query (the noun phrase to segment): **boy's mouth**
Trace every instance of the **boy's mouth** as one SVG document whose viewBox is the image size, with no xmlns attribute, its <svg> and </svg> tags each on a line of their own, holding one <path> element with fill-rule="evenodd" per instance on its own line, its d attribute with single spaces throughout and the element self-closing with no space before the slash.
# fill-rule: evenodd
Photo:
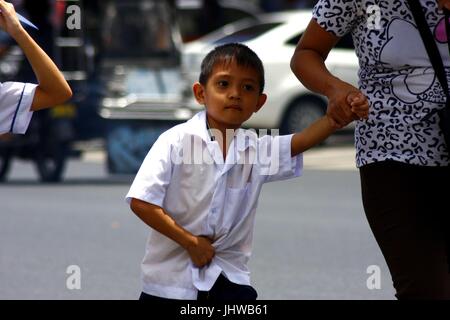
<svg viewBox="0 0 450 320">
<path fill-rule="evenodd" d="M 225 109 L 229 109 L 233 110 L 242 111 L 242 107 L 238 105 L 228 105 L 230 106 L 226 106 Z"/>
</svg>

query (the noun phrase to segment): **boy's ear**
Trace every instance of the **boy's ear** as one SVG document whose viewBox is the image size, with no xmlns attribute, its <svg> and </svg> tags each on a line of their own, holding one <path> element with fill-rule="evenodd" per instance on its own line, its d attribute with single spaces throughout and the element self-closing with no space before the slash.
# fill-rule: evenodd
<svg viewBox="0 0 450 320">
<path fill-rule="evenodd" d="M 193 86 L 193 92 L 196 99 L 199 104 L 205 104 L 204 92 L 205 92 L 203 85 L 198 82 L 195 82 Z"/>
<path fill-rule="evenodd" d="M 255 111 L 254 111 L 255 113 L 258 112 L 265 103 L 267 100 L 267 95 L 263 93 L 261 95 L 260 93 Z"/>
</svg>

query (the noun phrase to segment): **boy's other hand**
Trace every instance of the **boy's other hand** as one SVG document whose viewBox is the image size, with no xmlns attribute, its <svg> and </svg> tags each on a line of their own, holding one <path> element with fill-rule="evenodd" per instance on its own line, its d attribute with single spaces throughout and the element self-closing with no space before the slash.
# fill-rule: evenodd
<svg viewBox="0 0 450 320">
<path fill-rule="evenodd" d="M 13 37 L 19 33 L 23 29 L 18 18 L 13 5 L 4 1 L 5 0 L 0 0 L 0 25 L 1 29 L 2 29 Z"/>
<path fill-rule="evenodd" d="M 215 254 L 215 250 L 212 245 L 212 241 L 208 238 L 203 236 L 197 236 L 193 242 L 193 244 L 187 248 L 188 253 L 192 261 L 196 267 L 200 268 L 210 263 Z"/>
<path fill-rule="evenodd" d="M 367 119 L 369 114 L 369 102 L 367 98 L 363 93 L 359 92 L 353 92 L 347 95 L 347 101 L 351 108 L 351 111 L 358 116 L 360 120 L 365 119 Z"/>
</svg>

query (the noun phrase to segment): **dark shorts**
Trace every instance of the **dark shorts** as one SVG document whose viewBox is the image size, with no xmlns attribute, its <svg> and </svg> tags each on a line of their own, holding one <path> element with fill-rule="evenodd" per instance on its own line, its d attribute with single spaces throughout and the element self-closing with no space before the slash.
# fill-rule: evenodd
<svg viewBox="0 0 450 320">
<path fill-rule="evenodd" d="M 384 161 L 363 166 L 360 170 L 363 204 L 368 221 L 378 244 L 389 268 L 398 299 L 450 299 L 450 266 L 449 262 L 450 209 L 450 167 L 426 167 L 410 165 L 392 161 Z"/>
<path fill-rule="evenodd" d="M 213 301 L 211 302 L 220 301 L 255 301 L 257 298 L 257 294 L 256 290 L 252 287 L 247 285 L 242 285 L 236 284 L 230 281 L 224 276 L 221 274 L 213 286 L 210 291 L 199 291 L 197 299 L 199 301 Z M 168 299 L 155 296 L 147 294 L 142 292 L 140 296 L 139 300 L 146 301 L 162 302 L 163 301 L 172 301 L 175 299 Z"/>
</svg>

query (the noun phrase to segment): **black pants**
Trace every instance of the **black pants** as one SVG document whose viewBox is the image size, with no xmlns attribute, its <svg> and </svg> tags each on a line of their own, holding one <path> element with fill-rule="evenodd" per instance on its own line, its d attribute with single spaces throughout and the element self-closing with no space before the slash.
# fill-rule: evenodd
<svg viewBox="0 0 450 320">
<path fill-rule="evenodd" d="M 363 166 L 360 170 L 363 203 L 367 218 L 374 235 L 389 268 L 398 299 L 450 299 L 450 247 L 449 243 L 450 225 L 450 167 L 428 167 L 409 165 L 392 161 L 384 161 Z"/>
<path fill-rule="evenodd" d="M 230 281 L 224 276 L 221 274 L 213 286 L 210 291 L 199 291 L 198 294 L 197 301 L 202 301 L 204 302 L 209 301 L 213 302 L 222 301 L 255 301 L 257 297 L 257 293 L 255 289 L 251 286 L 243 285 L 236 284 Z M 160 301 L 170 301 L 173 299 L 169 299 L 153 296 L 142 292 L 140 296 L 139 300 L 146 301 L 152 301 L 156 302 Z"/>
</svg>

